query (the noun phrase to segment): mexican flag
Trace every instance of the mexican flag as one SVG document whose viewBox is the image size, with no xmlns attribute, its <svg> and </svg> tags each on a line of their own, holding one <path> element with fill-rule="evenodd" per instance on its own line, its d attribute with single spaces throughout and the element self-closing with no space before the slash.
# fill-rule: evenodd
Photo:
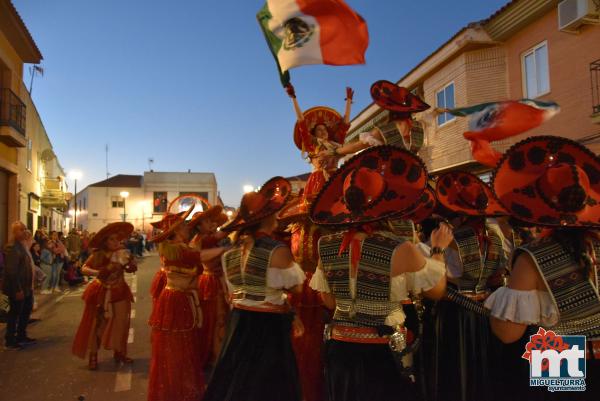
<svg viewBox="0 0 600 401">
<path fill-rule="evenodd" d="M 288 70 L 302 65 L 315 64 L 342 65 L 365 64 L 365 55 L 369 40 L 366 22 L 342 0 L 268 0 L 257 14 L 257 18 L 272 53 L 277 61 L 283 84 L 289 83 Z"/>
<path fill-rule="evenodd" d="M 554 116 L 560 111 L 560 107 L 555 102 L 545 102 L 528 99 L 524 99 L 516 101 L 508 101 L 485 103 L 468 107 L 446 110 L 451 114 L 462 117 L 470 117 L 469 130 L 462 135 L 471 142 L 473 157 L 481 163 L 494 168 L 502 155 L 493 149 L 489 142 L 500 140 L 515 136 L 537 127 Z"/>
</svg>

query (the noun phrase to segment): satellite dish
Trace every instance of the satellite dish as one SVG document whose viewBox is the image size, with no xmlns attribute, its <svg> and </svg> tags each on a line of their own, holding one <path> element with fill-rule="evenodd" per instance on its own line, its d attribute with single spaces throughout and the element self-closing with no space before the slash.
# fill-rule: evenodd
<svg viewBox="0 0 600 401">
<path fill-rule="evenodd" d="M 52 149 L 45 149 L 41 154 L 41 160 L 44 162 L 49 162 L 55 159 L 56 157 L 56 156 Z"/>
</svg>

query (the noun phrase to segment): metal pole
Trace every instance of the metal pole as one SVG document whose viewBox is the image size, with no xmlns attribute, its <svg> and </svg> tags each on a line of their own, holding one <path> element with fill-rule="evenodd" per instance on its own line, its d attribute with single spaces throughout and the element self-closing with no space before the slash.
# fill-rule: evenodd
<svg viewBox="0 0 600 401">
<path fill-rule="evenodd" d="M 126 222 L 126 199 L 127 198 L 123 197 L 123 222 Z"/>
<path fill-rule="evenodd" d="M 74 209 L 74 224 L 73 229 L 76 230 L 77 230 L 77 209 L 78 211 L 77 202 L 77 179 L 74 179 L 74 204 L 75 202 Z"/>
</svg>

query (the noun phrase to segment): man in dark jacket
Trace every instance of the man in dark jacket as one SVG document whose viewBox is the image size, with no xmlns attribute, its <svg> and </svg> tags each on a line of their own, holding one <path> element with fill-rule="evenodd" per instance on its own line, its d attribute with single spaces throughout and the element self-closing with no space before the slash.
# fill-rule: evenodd
<svg viewBox="0 0 600 401">
<path fill-rule="evenodd" d="M 23 243 L 26 239 L 26 226 L 21 222 L 17 220 L 11 227 L 13 242 L 7 246 L 6 253 L 5 267 L 3 278 L 3 292 L 8 296 L 10 304 L 10 309 L 7 318 L 7 325 L 5 341 L 6 349 L 13 350 L 21 348 L 21 345 L 34 343 L 35 340 L 27 337 L 26 329 L 32 309 L 33 304 L 32 277 L 33 273 L 31 256 Z"/>
</svg>

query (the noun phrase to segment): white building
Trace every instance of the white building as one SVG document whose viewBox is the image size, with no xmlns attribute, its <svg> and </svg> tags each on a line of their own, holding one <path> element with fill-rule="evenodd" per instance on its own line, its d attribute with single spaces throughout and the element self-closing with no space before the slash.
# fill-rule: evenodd
<svg viewBox="0 0 600 401">
<path fill-rule="evenodd" d="M 77 208 L 76 223 L 78 228 L 96 232 L 105 225 L 113 222 L 125 220 L 133 224 L 135 228 L 146 231 L 150 229 L 149 222 L 160 220 L 170 204 L 179 198 L 172 206 L 171 211 L 179 211 L 186 202 L 185 195 L 193 195 L 196 199 L 199 209 L 201 204 L 200 199 L 205 199 L 211 206 L 219 203 L 216 179 L 214 173 L 198 173 L 156 172 L 150 171 L 140 175 L 117 175 L 90 185 L 77 194 Z M 70 226 L 74 225 L 75 210 L 73 201 L 69 211 L 71 217 Z"/>
</svg>

